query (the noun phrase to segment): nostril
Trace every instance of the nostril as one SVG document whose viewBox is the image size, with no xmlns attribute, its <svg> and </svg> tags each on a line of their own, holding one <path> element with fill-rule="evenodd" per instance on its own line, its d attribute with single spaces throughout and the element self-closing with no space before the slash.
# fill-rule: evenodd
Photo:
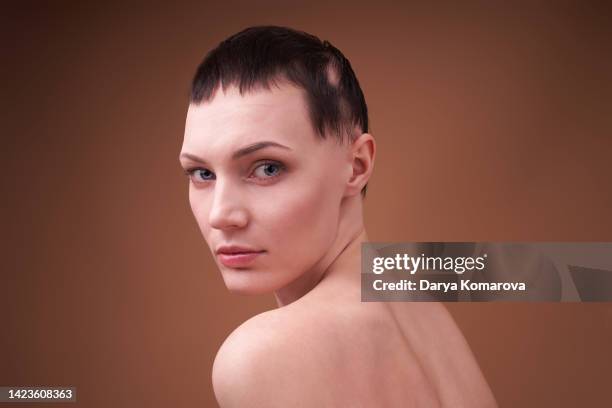
<svg viewBox="0 0 612 408">
<path fill-rule="evenodd" d="M 242 228 L 246 226 L 248 222 L 248 218 L 245 211 L 240 209 L 226 209 L 222 211 L 211 212 L 209 222 L 212 228 L 223 230 L 226 229 L 233 229 Z"/>
<path fill-rule="evenodd" d="M 244 205 L 244 201 L 240 196 L 241 192 L 237 185 L 233 184 L 229 178 L 218 177 L 212 191 L 211 204 L 209 216 L 209 222 L 212 227 L 219 230 L 233 229 L 245 227 L 248 222 L 248 215 Z"/>
</svg>

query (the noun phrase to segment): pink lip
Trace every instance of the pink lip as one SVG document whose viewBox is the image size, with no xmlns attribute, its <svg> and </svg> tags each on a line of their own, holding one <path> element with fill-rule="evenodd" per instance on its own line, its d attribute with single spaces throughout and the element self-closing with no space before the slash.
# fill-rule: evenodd
<svg viewBox="0 0 612 408">
<path fill-rule="evenodd" d="M 218 253 L 217 255 L 219 259 L 222 264 L 228 267 L 245 267 L 250 265 L 257 257 L 266 251 L 250 251 L 248 252 L 222 253 Z"/>
</svg>

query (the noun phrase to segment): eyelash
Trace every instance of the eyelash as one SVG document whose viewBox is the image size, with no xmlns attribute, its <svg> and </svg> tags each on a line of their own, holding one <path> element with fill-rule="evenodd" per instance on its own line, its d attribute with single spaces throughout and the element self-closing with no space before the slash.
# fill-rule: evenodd
<svg viewBox="0 0 612 408">
<path fill-rule="evenodd" d="M 279 169 L 277 174 L 267 177 L 255 177 L 264 180 L 269 180 L 274 179 L 280 176 L 286 169 L 282 163 L 273 161 L 265 161 L 257 164 L 251 173 L 252 175 L 255 171 L 255 170 L 263 166 L 273 165 L 278 167 Z M 193 178 L 196 171 L 201 170 L 205 170 L 214 176 L 214 173 L 209 170 L 205 168 L 199 167 L 188 168 L 184 173 L 190 178 L 192 182 L 201 184 L 214 180 L 215 178 L 206 179 L 200 180 L 194 180 Z"/>
</svg>

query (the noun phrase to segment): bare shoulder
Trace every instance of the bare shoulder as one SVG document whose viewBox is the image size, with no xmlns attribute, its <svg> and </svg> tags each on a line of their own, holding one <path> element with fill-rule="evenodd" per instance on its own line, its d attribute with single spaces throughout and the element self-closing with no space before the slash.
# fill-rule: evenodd
<svg viewBox="0 0 612 408">
<path fill-rule="evenodd" d="M 231 333 L 218 351 L 213 367 L 213 386 L 217 400 L 222 408 L 233 407 L 282 407 L 299 405 L 316 406 L 324 401 L 325 395 L 310 392 L 323 375 L 321 366 L 325 361 L 321 354 L 321 344 L 313 340 L 300 318 L 287 313 L 280 309 L 260 314 L 246 321 Z"/>
<path fill-rule="evenodd" d="M 357 305 L 320 304 L 309 304 L 305 302 L 262 313 L 250 319 L 237 328 L 226 340 L 217 354 L 213 369 L 213 385 L 218 402 L 222 408 L 246 406 L 254 407 L 317 406 L 393 406 L 393 398 L 386 393 L 386 387 L 426 390 L 428 386 L 424 377 L 418 371 L 418 364 L 405 364 L 395 373 L 395 354 L 384 352 L 402 347 L 401 340 L 395 338 L 392 323 L 381 316 L 378 310 Z M 437 405 L 423 394 L 419 399 L 426 399 L 431 407 Z M 419 406 L 404 400 L 402 406 Z"/>
</svg>

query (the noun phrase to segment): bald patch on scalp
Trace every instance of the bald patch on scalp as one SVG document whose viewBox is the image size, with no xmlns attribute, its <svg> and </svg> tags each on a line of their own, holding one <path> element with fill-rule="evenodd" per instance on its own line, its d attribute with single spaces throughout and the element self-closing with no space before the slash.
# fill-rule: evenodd
<svg viewBox="0 0 612 408">
<path fill-rule="evenodd" d="M 327 65 L 326 70 L 326 74 L 328 81 L 329 84 L 338 90 L 339 86 L 340 78 L 340 76 L 338 72 L 338 67 L 332 62 L 331 62 Z"/>
</svg>

